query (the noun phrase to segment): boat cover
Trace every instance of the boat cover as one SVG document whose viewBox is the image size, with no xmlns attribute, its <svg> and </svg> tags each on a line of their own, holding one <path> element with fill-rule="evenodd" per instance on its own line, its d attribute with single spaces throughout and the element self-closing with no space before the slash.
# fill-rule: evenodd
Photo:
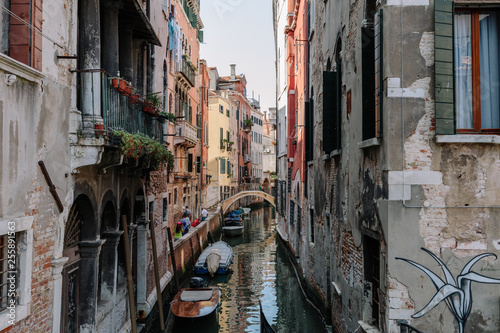
<svg viewBox="0 0 500 333">
<path fill-rule="evenodd" d="M 186 302 L 190 302 L 207 301 L 211 299 L 212 298 L 213 290 L 183 290 L 180 297 L 180 300 Z"/>
<path fill-rule="evenodd" d="M 221 260 L 221 256 L 217 253 L 215 252 L 213 252 L 208 255 L 206 260 L 207 268 L 209 274 L 214 275 L 217 271 L 219 267 L 219 264 Z"/>
</svg>

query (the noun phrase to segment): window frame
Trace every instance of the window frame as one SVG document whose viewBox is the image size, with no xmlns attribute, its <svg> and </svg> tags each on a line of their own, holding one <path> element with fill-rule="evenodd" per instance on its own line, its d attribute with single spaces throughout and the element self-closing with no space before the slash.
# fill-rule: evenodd
<svg viewBox="0 0 500 333">
<path fill-rule="evenodd" d="M 480 37 L 479 16 L 481 11 L 494 11 L 500 13 L 500 8 L 480 7 L 455 7 L 453 13 L 453 23 L 455 20 L 455 13 L 471 13 L 471 26 L 472 60 L 472 128 L 456 128 L 456 134 L 500 134 L 500 128 L 489 128 L 485 129 L 481 128 L 481 87 L 480 42 Z M 455 117 L 458 117 L 458 111 L 456 108 L 456 94 L 454 94 L 455 106 Z M 453 31 L 453 45 L 455 45 L 455 31 Z M 455 47 L 453 53 L 453 57 L 455 57 Z M 456 76 L 455 71 L 454 70 L 454 81 Z"/>
<path fill-rule="evenodd" d="M 34 218 L 33 216 L 24 217 L 5 220 L 0 220 L 0 235 L 7 235 L 9 232 L 9 226 L 13 223 L 15 227 L 17 252 L 16 257 L 16 265 L 18 269 L 16 276 L 16 291 L 18 296 L 16 304 L 15 323 L 17 323 L 30 315 L 31 303 L 31 289 L 34 246 L 33 229 L 32 229 Z M 9 308 L 0 312 L 0 331 L 8 327 L 13 326 L 9 315 Z"/>
</svg>

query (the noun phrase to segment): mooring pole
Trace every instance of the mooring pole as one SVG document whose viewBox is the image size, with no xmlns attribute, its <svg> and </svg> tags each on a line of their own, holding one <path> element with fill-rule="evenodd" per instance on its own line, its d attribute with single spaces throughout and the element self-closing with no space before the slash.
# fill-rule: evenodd
<svg viewBox="0 0 500 333">
<path fill-rule="evenodd" d="M 171 234 L 170 227 L 167 227 L 167 233 L 170 249 L 171 258 L 173 267 L 175 283 L 176 283 L 176 288 L 180 288 L 177 271 L 176 269 L 176 265 L 174 253 L 174 249 Z"/>
<path fill-rule="evenodd" d="M 133 291 L 133 282 L 131 265 L 130 260 L 131 256 L 130 253 L 128 233 L 127 219 L 126 215 L 122 215 L 122 227 L 124 231 L 123 233 L 124 241 L 125 255 L 127 275 L 127 281 L 129 300 L 129 304 L 131 324 L 132 332 L 137 333 L 136 311 L 135 304 L 135 299 Z"/>
<path fill-rule="evenodd" d="M 152 242 L 153 256 L 156 285 L 158 305 L 159 309 L 160 323 L 160 327 L 162 331 L 165 329 L 164 324 L 163 310 L 162 293 L 159 273 L 159 269 L 157 253 L 157 249 L 155 233 L 154 214 L 150 212 L 150 226 Z"/>
</svg>

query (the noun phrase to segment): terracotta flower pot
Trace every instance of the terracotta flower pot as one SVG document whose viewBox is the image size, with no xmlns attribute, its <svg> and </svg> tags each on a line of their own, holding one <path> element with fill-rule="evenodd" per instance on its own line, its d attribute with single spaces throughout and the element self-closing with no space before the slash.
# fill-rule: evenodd
<svg viewBox="0 0 500 333">
<path fill-rule="evenodd" d="M 134 94 L 136 93 L 132 94 L 131 94 L 129 99 L 130 103 L 137 104 L 140 102 L 141 95 L 139 94 Z"/>
<path fill-rule="evenodd" d="M 104 129 L 104 124 L 97 124 L 97 123 L 94 125 L 95 129 L 95 134 L 97 138 L 98 138 L 103 135 L 104 135 L 105 130 Z"/>
<path fill-rule="evenodd" d="M 112 77 L 111 83 L 112 87 L 116 89 L 119 87 L 120 78 L 116 77 L 114 77 L 113 79 Z"/>
</svg>

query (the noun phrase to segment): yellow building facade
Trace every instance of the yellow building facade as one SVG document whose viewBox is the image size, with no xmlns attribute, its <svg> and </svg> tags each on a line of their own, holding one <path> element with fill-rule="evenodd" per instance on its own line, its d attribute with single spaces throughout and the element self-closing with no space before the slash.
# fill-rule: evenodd
<svg viewBox="0 0 500 333">
<path fill-rule="evenodd" d="M 209 96 L 208 133 L 209 140 L 208 157 L 207 165 L 208 165 L 207 175 L 209 178 L 209 182 L 207 190 L 207 206 L 210 207 L 230 196 L 231 181 L 233 172 L 237 172 L 237 164 L 235 167 L 231 152 L 236 146 L 236 139 L 230 129 L 231 117 L 234 117 L 233 110 L 235 109 L 233 100 L 217 94 L 216 92 L 211 91 Z"/>
</svg>

